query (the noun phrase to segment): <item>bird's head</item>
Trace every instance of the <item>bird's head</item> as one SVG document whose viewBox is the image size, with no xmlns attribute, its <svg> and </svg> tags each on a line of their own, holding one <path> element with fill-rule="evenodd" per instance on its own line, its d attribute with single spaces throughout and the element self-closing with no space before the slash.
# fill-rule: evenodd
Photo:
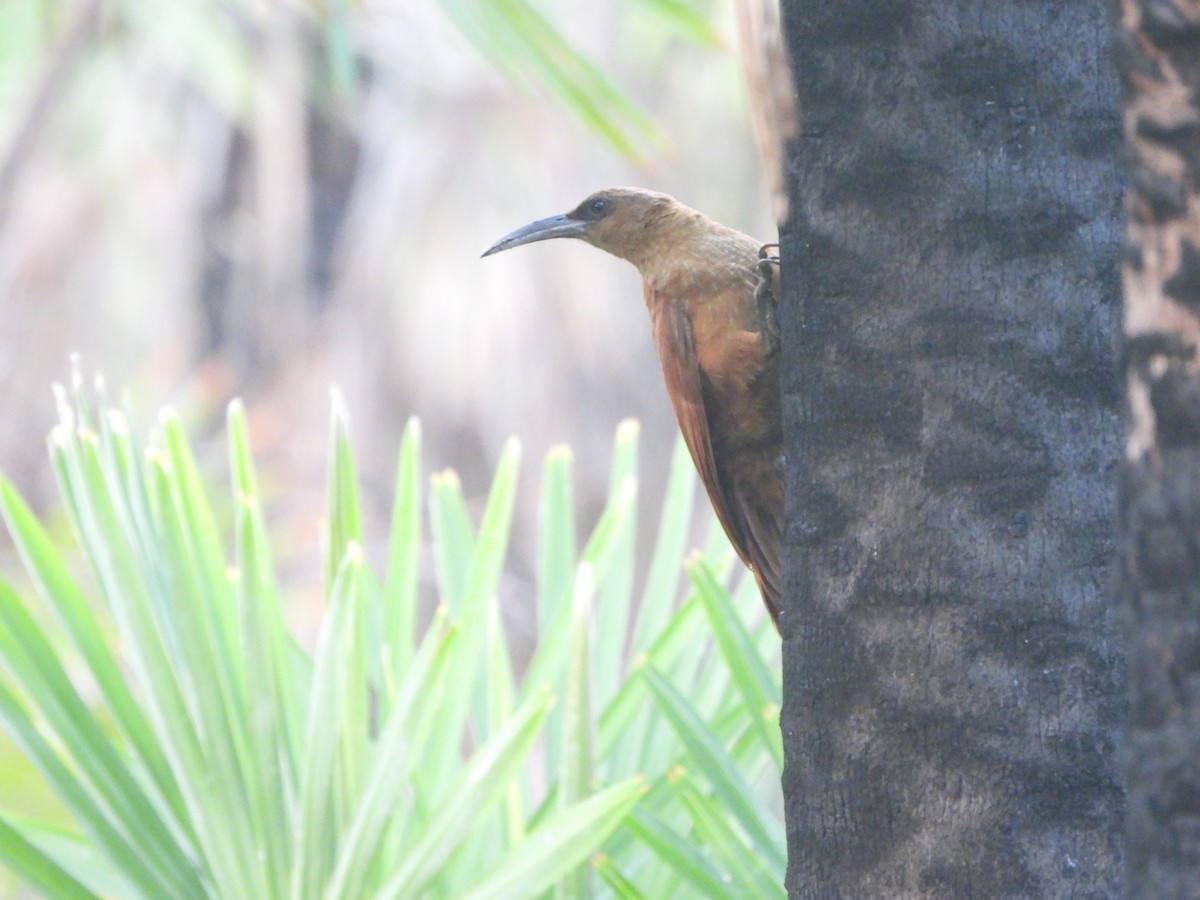
<svg viewBox="0 0 1200 900">
<path fill-rule="evenodd" d="M 699 215 L 665 194 L 634 188 L 610 188 L 593 193 L 571 211 L 533 222 L 506 235 L 482 253 L 484 257 L 525 244 L 555 238 L 573 238 L 580 239 L 639 266 L 669 237 L 671 232 Z"/>
</svg>

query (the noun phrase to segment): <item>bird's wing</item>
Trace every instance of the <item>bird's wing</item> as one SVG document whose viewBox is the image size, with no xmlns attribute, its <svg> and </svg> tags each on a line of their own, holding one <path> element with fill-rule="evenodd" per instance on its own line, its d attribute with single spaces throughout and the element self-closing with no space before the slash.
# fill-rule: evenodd
<svg viewBox="0 0 1200 900">
<path fill-rule="evenodd" d="M 673 303 L 651 303 L 654 337 L 668 390 L 682 433 L 718 518 L 738 554 L 754 571 L 772 619 L 777 619 L 780 608 L 781 586 L 777 550 L 781 539 L 780 522 L 761 522 L 755 511 L 748 508 L 715 454 L 702 372 L 697 359 L 691 324 L 685 311 Z"/>
</svg>

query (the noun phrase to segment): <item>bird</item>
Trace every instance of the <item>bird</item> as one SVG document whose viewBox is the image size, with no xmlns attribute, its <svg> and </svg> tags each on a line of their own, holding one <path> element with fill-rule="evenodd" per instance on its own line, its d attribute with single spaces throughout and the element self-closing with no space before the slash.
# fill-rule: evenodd
<svg viewBox="0 0 1200 900">
<path fill-rule="evenodd" d="M 776 244 L 766 244 L 715 221 L 666 194 L 638 188 L 618 187 L 594 192 L 571 211 L 532 222 L 504 236 L 482 253 L 484 257 L 533 242 L 562 238 L 580 239 L 634 265 L 642 276 L 644 297 L 667 392 L 687 447 L 716 514 L 736 552 L 755 577 L 767 611 L 778 630 L 782 604 L 782 553 L 785 457 L 783 452 L 779 376 L 779 338 L 775 292 Z"/>
</svg>

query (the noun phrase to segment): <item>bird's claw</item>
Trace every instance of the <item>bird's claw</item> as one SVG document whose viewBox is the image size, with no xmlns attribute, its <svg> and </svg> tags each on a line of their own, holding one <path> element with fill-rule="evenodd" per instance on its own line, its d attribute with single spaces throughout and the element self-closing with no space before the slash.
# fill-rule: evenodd
<svg viewBox="0 0 1200 900">
<path fill-rule="evenodd" d="M 754 294 L 765 351 L 768 356 L 773 356 L 778 352 L 780 339 L 777 311 L 778 299 L 776 293 L 776 270 L 780 264 L 779 255 L 770 251 L 779 249 L 778 243 L 770 243 L 762 246 L 759 250 L 756 267 L 759 278 Z"/>
</svg>

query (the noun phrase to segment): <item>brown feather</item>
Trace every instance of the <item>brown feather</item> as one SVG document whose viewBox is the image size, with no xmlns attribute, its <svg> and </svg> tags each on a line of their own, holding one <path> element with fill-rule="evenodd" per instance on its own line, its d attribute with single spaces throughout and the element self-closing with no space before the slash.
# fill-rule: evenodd
<svg viewBox="0 0 1200 900">
<path fill-rule="evenodd" d="M 653 333 L 669 395 L 684 438 L 718 518 L 740 558 L 754 572 L 767 609 L 776 623 L 780 612 L 782 588 L 779 561 L 782 533 L 783 483 L 777 463 L 782 440 L 770 420 L 754 422 L 753 427 L 714 434 L 714 426 L 733 425 L 742 410 L 728 405 L 729 399 L 751 399 L 758 385 L 758 393 L 771 394 L 770 387 L 761 384 L 763 373 L 761 339 L 757 333 L 742 331 L 725 338 L 729 355 L 721 358 L 719 368 L 702 369 L 695 345 L 693 327 L 685 306 L 647 288 L 646 292 Z M 777 390 L 774 404 L 769 398 L 760 406 L 777 407 Z"/>
<path fill-rule="evenodd" d="M 664 194 L 629 188 L 613 188 L 589 196 L 574 211 L 535 222 L 511 233 L 486 251 L 486 255 L 534 241 L 563 237 L 582 239 L 635 265 L 643 277 L 644 292 L 667 389 L 684 437 L 716 513 L 738 555 L 754 573 L 770 615 L 778 626 L 782 593 L 780 562 L 783 528 L 782 440 L 777 355 L 769 350 L 763 331 L 774 331 L 762 321 L 755 291 L 759 284 L 759 241 L 715 222 Z"/>
</svg>

